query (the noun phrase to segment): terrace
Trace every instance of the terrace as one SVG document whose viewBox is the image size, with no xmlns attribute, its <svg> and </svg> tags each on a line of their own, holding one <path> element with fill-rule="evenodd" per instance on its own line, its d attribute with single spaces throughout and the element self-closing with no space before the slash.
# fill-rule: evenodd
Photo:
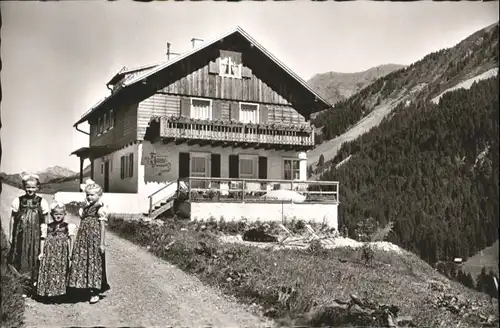
<svg viewBox="0 0 500 328">
<path fill-rule="evenodd" d="M 313 222 L 326 224 L 336 229 L 338 225 L 337 218 L 339 199 L 339 182 L 329 181 L 306 181 L 288 180 L 217 178 L 203 177 L 190 177 L 178 181 L 176 195 L 177 203 L 190 203 L 190 219 L 195 220 L 203 220 L 212 217 L 218 218 L 223 217 L 230 220 L 243 218 L 253 221 L 281 221 L 294 217 Z M 150 214 L 159 200 L 154 200 L 156 193 L 150 196 Z"/>
</svg>

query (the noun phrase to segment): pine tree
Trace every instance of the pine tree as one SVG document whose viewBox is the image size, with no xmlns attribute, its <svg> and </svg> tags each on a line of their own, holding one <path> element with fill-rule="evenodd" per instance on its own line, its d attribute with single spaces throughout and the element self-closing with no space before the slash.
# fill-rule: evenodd
<svg viewBox="0 0 500 328">
<path fill-rule="evenodd" d="M 486 292 L 486 288 L 487 278 L 486 269 L 487 268 L 483 267 L 480 274 L 478 276 L 476 280 L 476 289 L 480 292 Z"/>
<path fill-rule="evenodd" d="M 318 161 L 318 167 L 323 167 L 325 163 L 324 155 L 322 154 L 321 154 Z"/>
</svg>

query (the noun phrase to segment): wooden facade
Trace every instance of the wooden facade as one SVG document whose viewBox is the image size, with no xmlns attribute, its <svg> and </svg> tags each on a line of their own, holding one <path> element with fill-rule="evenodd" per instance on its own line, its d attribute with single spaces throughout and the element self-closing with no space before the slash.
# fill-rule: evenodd
<svg viewBox="0 0 500 328">
<path fill-rule="evenodd" d="M 100 134 L 98 134 L 97 122 L 98 116 L 89 121 L 90 129 L 90 146 L 124 146 L 137 140 L 138 120 L 138 108 L 137 104 L 134 104 L 126 106 L 120 107 L 113 109 L 114 113 L 114 121 L 113 128 Z"/>
<path fill-rule="evenodd" d="M 182 103 L 190 98 L 185 96 L 158 93 L 138 104 L 137 123 L 137 140 L 143 140 L 147 128 L 151 117 L 160 116 L 178 116 L 182 115 Z M 282 105 L 273 104 L 261 106 L 266 109 L 261 112 L 266 113 L 265 117 L 261 116 L 261 121 L 267 123 L 297 124 L 306 122 L 305 118 L 289 105 Z M 237 106 L 238 102 L 218 99 L 214 99 L 212 103 L 213 113 L 213 119 L 228 120 L 232 119 L 231 114 L 231 108 Z"/>
</svg>

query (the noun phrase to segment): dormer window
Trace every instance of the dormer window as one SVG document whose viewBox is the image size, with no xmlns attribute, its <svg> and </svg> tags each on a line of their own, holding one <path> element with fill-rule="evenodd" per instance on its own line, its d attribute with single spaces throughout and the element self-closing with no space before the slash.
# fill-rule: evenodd
<svg viewBox="0 0 500 328">
<path fill-rule="evenodd" d="M 228 77 L 241 78 L 242 63 L 238 64 L 233 58 L 229 57 L 224 57 L 226 58 L 221 58 L 220 63 L 220 75 L 223 76 Z"/>
</svg>

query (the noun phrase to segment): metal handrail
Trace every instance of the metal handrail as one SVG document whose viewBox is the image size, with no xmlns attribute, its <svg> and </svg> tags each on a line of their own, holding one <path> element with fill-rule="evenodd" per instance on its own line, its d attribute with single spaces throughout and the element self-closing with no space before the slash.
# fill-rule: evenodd
<svg viewBox="0 0 500 328">
<path fill-rule="evenodd" d="M 236 183 L 241 182 L 244 188 L 230 189 L 226 191 L 231 192 L 243 192 L 242 197 L 242 201 L 245 202 L 245 192 L 247 191 L 245 187 L 246 183 L 254 183 L 267 184 L 271 183 L 288 184 L 292 187 L 295 185 L 311 185 L 336 186 L 335 191 L 323 191 L 321 187 L 319 191 L 307 190 L 299 191 L 303 194 L 315 194 L 334 195 L 336 203 L 339 203 L 339 181 L 333 181 L 301 180 L 265 179 L 256 179 L 234 178 L 224 178 L 202 177 L 187 177 L 188 182 L 189 200 L 191 202 L 191 191 L 197 192 L 202 191 L 209 191 L 219 188 L 192 188 L 192 181 L 219 182 L 234 182 Z"/>
<path fill-rule="evenodd" d="M 317 184 L 326 185 L 337 185 L 340 183 L 337 181 L 332 181 L 310 180 L 295 180 L 273 179 L 256 179 L 234 178 L 226 178 L 204 177 L 189 177 L 188 179 L 192 180 L 209 181 L 226 181 L 243 182 L 241 181 L 251 182 L 274 183 L 272 182 L 281 183 L 285 183 L 290 184 L 288 183 L 301 184 L 312 184 L 319 185 Z"/>
</svg>

